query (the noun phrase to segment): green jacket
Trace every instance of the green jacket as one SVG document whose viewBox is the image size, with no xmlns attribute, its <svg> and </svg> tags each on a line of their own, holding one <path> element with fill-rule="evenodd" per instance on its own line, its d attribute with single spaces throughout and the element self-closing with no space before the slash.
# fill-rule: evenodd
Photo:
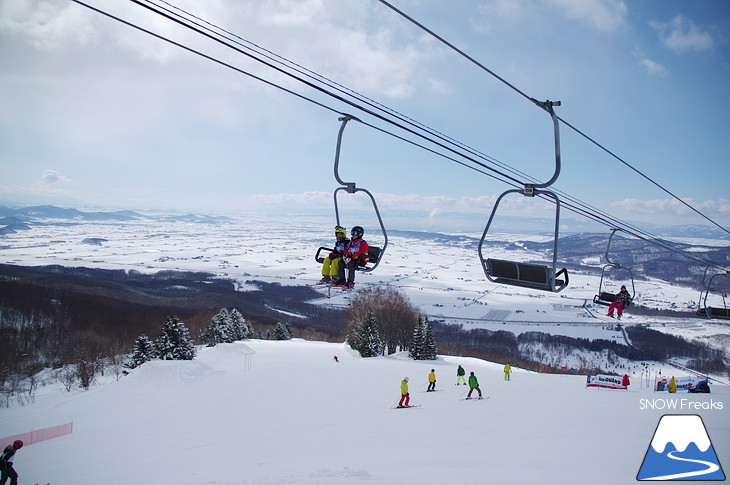
<svg viewBox="0 0 730 485">
<path fill-rule="evenodd" d="M 479 387 L 478 381 L 475 375 L 470 375 L 469 379 L 468 380 L 469 385 L 471 388 L 475 388 Z"/>
<path fill-rule="evenodd" d="M 408 394 L 408 382 L 404 380 L 401 383 L 401 394 Z"/>
</svg>

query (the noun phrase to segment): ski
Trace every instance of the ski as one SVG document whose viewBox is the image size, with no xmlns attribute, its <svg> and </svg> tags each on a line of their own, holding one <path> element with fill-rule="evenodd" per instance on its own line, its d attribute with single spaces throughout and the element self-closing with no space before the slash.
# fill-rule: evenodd
<svg viewBox="0 0 730 485">
<path fill-rule="evenodd" d="M 426 392 L 424 393 L 436 392 L 443 391 L 443 389 L 437 389 L 433 390 L 427 390 L 422 392 Z"/>
<path fill-rule="evenodd" d="M 405 406 L 396 406 L 393 408 L 391 409 L 401 409 L 410 408 L 421 407 L 421 405 L 409 405 Z"/>
<path fill-rule="evenodd" d="M 462 401 L 472 400 L 476 401 L 481 400 L 485 400 L 490 398 L 490 396 L 484 396 L 486 397 L 481 397 L 471 398 L 469 397 L 459 399 Z"/>
</svg>

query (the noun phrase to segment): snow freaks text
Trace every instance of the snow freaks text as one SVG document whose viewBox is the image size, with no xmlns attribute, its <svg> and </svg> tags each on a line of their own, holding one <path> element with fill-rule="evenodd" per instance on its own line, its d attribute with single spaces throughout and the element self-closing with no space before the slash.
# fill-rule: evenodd
<svg viewBox="0 0 730 485">
<path fill-rule="evenodd" d="M 681 411 L 687 411 L 687 412 L 703 410 L 722 410 L 724 407 L 724 401 L 719 401 L 711 400 L 703 402 L 694 401 L 689 399 L 676 399 L 660 398 L 650 399 L 642 398 L 639 402 L 639 410 L 658 410 Z"/>
</svg>

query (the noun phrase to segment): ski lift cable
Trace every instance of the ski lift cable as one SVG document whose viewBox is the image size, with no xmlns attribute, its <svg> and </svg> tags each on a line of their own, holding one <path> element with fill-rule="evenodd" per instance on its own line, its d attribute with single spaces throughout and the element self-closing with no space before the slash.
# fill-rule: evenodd
<svg viewBox="0 0 730 485">
<path fill-rule="evenodd" d="M 411 128 L 402 125 L 389 118 L 364 107 L 356 103 L 296 75 L 280 67 L 278 67 L 240 48 L 230 44 L 224 40 L 210 33 L 205 32 L 198 27 L 188 24 L 179 18 L 163 11 L 158 10 L 152 6 L 143 3 L 139 0 L 129 0 L 132 2 L 195 32 L 214 41 L 230 48 L 237 52 L 261 63 L 287 76 L 299 81 L 313 89 L 362 111 L 378 119 L 401 129 L 465 158 L 478 165 L 516 183 L 519 183 L 519 180 L 460 152 L 440 142 L 429 138 L 425 135 Z M 72 0 L 81 4 L 80 0 Z"/>
<path fill-rule="evenodd" d="M 591 143 L 621 163 L 694 212 L 724 232 L 730 234 L 730 230 L 725 228 L 679 197 L 602 145 L 582 131 L 560 117 L 557 117 L 561 122 Z M 462 56 L 497 79 L 520 95 L 535 103 L 534 99 L 513 85 L 448 41 L 389 3 L 385 0 L 379 0 L 379 2 L 392 10 Z M 545 108 L 537 103 L 538 107 Z"/>
<path fill-rule="evenodd" d="M 343 115 L 347 115 L 341 111 L 326 105 L 311 98 L 284 87 L 225 62 L 156 33 L 95 7 L 89 5 L 80 0 L 71 0 L 79 5 L 89 9 L 163 41 L 216 63 L 295 96 L 303 100 L 308 101 L 329 111 Z M 490 167 L 486 167 L 493 173 L 486 172 L 471 166 L 412 141 L 360 120 L 364 124 L 402 140 L 420 147 L 478 172 L 499 180 L 494 174 L 495 170 Z M 602 220 L 598 217 L 585 210 L 568 205 L 565 205 L 569 210 L 609 226 L 613 225 Z M 700 261 L 696 257 L 684 251 L 668 248 L 681 253 L 685 256 L 696 261 Z M 656 239 L 642 237 L 638 234 L 635 236 L 661 246 Z M 704 264 L 720 268 L 716 263 L 700 260 Z M 519 182 L 512 180 L 515 186 L 520 186 Z M 348 104 L 359 107 L 353 103 L 348 102 Z M 398 126 L 397 123 L 390 122 Z M 464 155 L 454 152 L 458 155 Z"/>
<path fill-rule="evenodd" d="M 344 117 L 347 113 L 337 109 L 256 75 L 209 55 L 144 28 L 131 22 L 92 6 L 80 0 L 71 0 L 75 3 L 151 36 L 230 69 L 273 87 Z M 490 167 L 482 166 L 490 171 L 489 172 L 471 166 L 448 155 L 442 154 L 435 150 L 384 129 L 358 119 L 360 123 L 435 154 L 466 167 L 505 183 L 510 183 L 496 176 L 499 172 Z M 351 103 L 347 103 L 354 107 L 360 109 L 358 105 Z M 462 155 L 455 151 L 455 155 Z"/>
<path fill-rule="evenodd" d="M 290 64 L 298 67 L 297 72 L 304 74 L 311 78 L 314 77 L 307 73 L 311 73 L 318 78 L 325 79 L 329 84 L 325 83 L 330 87 L 333 87 L 332 84 L 340 85 L 322 76 L 272 52 L 248 41 L 239 36 L 206 21 L 163 0 L 159 1 L 176 9 L 197 20 L 213 27 L 216 29 L 240 39 L 247 44 L 255 46 L 260 50 L 271 55 L 263 54 L 269 59 L 281 64 Z M 523 180 L 535 182 L 534 178 L 501 162 L 494 158 L 484 154 L 468 146 L 449 137 L 446 137 L 448 140 L 473 154 L 490 161 L 513 174 L 517 176 L 521 176 Z M 393 134 L 393 133 L 380 129 L 374 125 L 368 124 L 371 128 L 378 129 L 404 141 L 411 143 L 433 153 L 438 153 L 433 150 L 405 138 Z M 396 111 L 388 108 L 378 102 L 376 108 L 381 107 L 385 108 L 389 112 L 396 113 L 401 120 L 412 120 Z M 146 0 L 147 2 L 159 7 L 173 15 L 185 19 L 180 15 L 167 8 L 161 7 L 151 2 L 151 0 Z M 214 31 L 198 22 L 193 21 L 193 23 L 215 35 L 218 35 Z M 438 132 L 422 124 L 416 122 L 418 126 L 427 131 L 439 133 Z M 448 159 L 469 168 L 474 168 L 448 156 L 444 157 Z M 367 98 L 352 90 L 345 88 L 348 92 L 352 93 L 371 102 L 370 98 Z M 245 48 L 248 48 L 244 44 L 226 37 L 226 40 L 232 41 Z M 478 172 L 491 176 L 499 181 L 499 179 L 486 172 L 477 169 Z M 545 104 L 531 98 L 534 103 L 544 107 Z M 517 186 L 513 178 L 510 185 Z M 361 119 L 357 121 L 364 123 Z M 567 196 L 567 194 L 563 193 L 562 194 Z M 567 197 L 576 200 L 569 196 Z M 342 90 L 338 88 L 342 93 Z M 556 190 L 556 192 L 561 192 Z"/>
<path fill-rule="evenodd" d="M 220 35 L 233 42 L 247 49 L 251 49 L 273 61 L 283 65 L 341 92 L 350 95 L 363 102 L 373 107 L 384 111 L 407 123 L 453 144 L 483 159 L 495 164 L 517 176 L 528 178 L 529 176 L 510 166 L 461 142 L 398 111 L 303 66 L 221 27 L 197 16 L 164 0 L 155 0 L 182 13 L 178 14 L 167 8 L 159 7 L 181 18 L 190 17 L 196 21 L 188 20 L 216 35 Z M 143 0 L 155 5 L 152 0 Z"/>
</svg>

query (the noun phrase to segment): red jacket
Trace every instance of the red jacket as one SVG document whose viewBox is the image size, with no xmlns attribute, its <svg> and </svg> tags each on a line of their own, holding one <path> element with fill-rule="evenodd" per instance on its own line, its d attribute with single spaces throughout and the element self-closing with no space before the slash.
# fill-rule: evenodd
<svg viewBox="0 0 730 485">
<path fill-rule="evenodd" d="M 369 247 L 366 241 L 361 238 L 355 238 L 348 243 L 345 249 L 345 255 L 349 255 L 353 259 L 360 258 L 365 265 L 368 261 L 368 255 Z"/>
</svg>

